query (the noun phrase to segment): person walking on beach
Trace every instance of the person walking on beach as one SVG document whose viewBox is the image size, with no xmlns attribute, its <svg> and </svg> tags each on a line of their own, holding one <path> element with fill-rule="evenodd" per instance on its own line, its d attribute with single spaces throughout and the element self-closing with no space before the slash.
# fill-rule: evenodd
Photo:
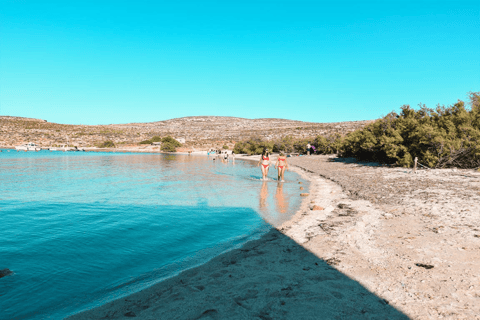
<svg viewBox="0 0 480 320">
<path fill-rule="evenodd" d="M 284 173 L 288 166 L 285 154 L 282 152 L 280 152 L 279 156 L 275 164 L 275 169 L 278 169 L 278 181 L 283 182 L 284 182 Z"/>
<path fill-rule="evenodd" d="M 259 162 L 257 166 L 261 165 L 262 175 L 262 180 L 266 180 L 267 178 L 268 172 L 270 165 L 270 163 L 268 149 L 265 149 L 260 158 Z"/>
</svg>

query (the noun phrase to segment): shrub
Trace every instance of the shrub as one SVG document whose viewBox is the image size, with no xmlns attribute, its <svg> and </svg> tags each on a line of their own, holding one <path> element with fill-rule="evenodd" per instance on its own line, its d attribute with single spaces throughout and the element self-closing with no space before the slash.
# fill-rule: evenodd
<svg viewBox="0 0 480 320">
<path fill-rule="evenodd" d="M 158 136 L 155 136 L 150 139 L 139 142 L 139 144 L 152 144 L 154 142 L 161 142 L 162 140 L 163 139 Z"/>
<path fill-rule="evenodd" d="M 182 146 L 182 144 L 176 140 L 171 137 L 172 136 L 168 136 L 161 139 L 162 144 L 161 146 L 161 150 L 165 152 L 176 152 L 176 148 Z"/>
<path fill-rule="evenodd" d="M 225 149 L 229 149 L 230 148 L 226 145 L 225 145 L 221 148 Z"/>
<path fill-rule="evenodd" d="M 236 143 L 233 151 L 238 154 L 247 154 L 251 155 L 256 154 L 261 154 L 264 149 L 268 149 L 272 152 L 284 152 L 288 153 L 295 152 L 304 153 L 306 150 L 306 146 L 309 140 L 305 139 L 295 139 L 291 136 L 287 136 L 273 141 L 266 141 L 258 137 L 251 138 L 247 140 Z"/>
<path fill-rule="evenodd" d="M 247 140 L 239 142 L 236 143 L 233 151 L 237 154 L 247 154 L 251 155 L 256 154 L 261 154 L 265 148 L 270 149 L 268 150 L 272 151 L 274 146 L 273 142 L 264 141 L 264 140 L 259 137 L 254 137 Z"/>
<path fill-rule="evenodd" d="M 176 147 L 181 147 L 182 145 L 182 144 L 170 136 L 168 136 L 161 139 L 162 145 L 166 143 L 169 143 Z"/>
<path fill-rule="evenodd" d="M 98 146 L 100 148 L 115 148 L 115 144 L 111 141 L 105 141 Z"/>
<path fill-rule="evenodd" d="M 423 105 L 419 110 L 415 110 L 406 105 L 402 106 L 400 115 L 393 112 L 362 129 L 348 134 L 340 148 L 340 155 L 346 157 L 354 157 L 359 160 L 376 161 L 383 163 L 394 163 L 401 166 L 411 167 L 416 156 L 419 162 L 433 168 L 457 167 L 462 168 L 474 168 L 480 166 L 480 105 L 479 92 L 476 93 L 470 93 L 470 111 L 465 107 L 464 102 L 460 101 L 447 108 L 438 105 L 436 109 L 430 109 Z"/>
<path fill-rule="evenodd" d="M 336 133 L 326 136 L 317 136 L 314 140 L 312 144 L 315 146 L 317 155 L 318 154 L 333 154 L 338 153 L 339 150 L 343 144 L 343 141 L 344 137 L 338 133 Z"/>
<path fill-rule="evenodd" d="M 176 146 L 173 144 L 169 142 L 162 142 L 161 149 L 161 151 L 168 152 L 176 152 Z"/>
</svg>

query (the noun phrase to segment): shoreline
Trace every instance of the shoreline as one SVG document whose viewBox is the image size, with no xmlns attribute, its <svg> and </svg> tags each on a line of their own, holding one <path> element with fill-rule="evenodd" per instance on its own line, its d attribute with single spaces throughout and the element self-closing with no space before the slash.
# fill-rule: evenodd
<svg viewBox="0 0 480 320">
<path fill-rule="evenodd" d="M 290 220 L 284 222 L 279 226 L 276 227 L 271 224 L 271 230 L 264 234 L 258 239 L 253 239 L 246 242 L 241 247 L 228 250 L 214 257 L 210 260 L 194 267 L 181 271 L 173 276 L 163 280 L 151 286 L 140 291 L 115 300 L 105 304 L 68 316 L 64 319 L 97 319 L 97 313 L 108 312 L 106 313 L 111 314 L 111 304 L 115 305 L 117 300 L 122 300 L 127 301 L 131 297 L 138 295 L 143 295 L 142 292 L 149 291 L 153 288 L 163 284 L 183 275 L 184 274 L 205 266 L 215 260 L 222 259 L 230 260 L 230 256 L 234 256 L 243 251 L 254 243 L 257 245 L 261 245 L 264 241 L 269 241 L 270 233 L 284 228 L 289 225 L 288 223 L 303 212 L 308 206 L 309 197 L 302 199 L 300 205 L 295 214 L 291 216 Z M 241 155 L 236 155 L 235 160 L 241 160 L 253 162 L 258 162 L 261 156 L 257 155 L 249 155 L 239 154 Z M 307 176 L 305 172 L 294 166 L 289 168 L 289 170 L 297 174 L 305 180 L 312 183 L 312 179 Z M 193 155 L 198 155 L 207 156 L 207 152 L 197 152 L 191 154 Z M 272 157 L 272 169 L 277 157 Z M 130 317 L 133 315 L 126 312 L 126 317 Z M 169 154 L 186 154 L 177 152 Z M 108 152 L 116 152 L 112 150 Z"/>
<path fill-rule="evenodd" d="M 450 169 L 420 170 L 414 175 L 410 169 L 381 167 L 373 163 L 361 163 L 331 156 L 290 157 L 289 164 L 295 166 L 311 179 L 310 192 L 295 215 L 277 229 L 273 229 L 261 238 L 247 243 L 242 247 L 216 257 L 207 263 L 144 290 L 125 299 L 117 300 L 93 310 L 75 315 L 70 319 L 125 319 L 135 316 L 141 319 L 216 319 L 411 319 L 480 319 L 480 294 L 479 277 L 476 271 L 480 262 L 480 171 Z"/>
<path fill-rule="evenodd" d="M 464 169 L 440 169 L 420 170 L 414 175 L 411 169 L 382 167 L 374 163 L 361 163 L 332 156 L 288 157 L 290 169 L 310 181 L 310 194 L 302 200 L 300 207 L 290 219 L 255 240 L 248 241 L 240 247 L 223 253 L 203 264 L 181 272 L 148 288 L 89 310 L 72 315 L 67 319 L 124 319 L 135 317 L 142 319 L 198 319 L 202 318 L 317 319 L 425 319 L 440 318 L 463 319 L 480 319 L 480 306 L 477 301 L 480 296 L 479 278 L 476 269 L 480 263 L 480 172 Z M 260 156 L 236 156 L 238 160 L 258 161 Z"/>
<path fill-rule="evenodd" d="M 332 319 L 339 316 L 345 318 L 369 318 L 375 314 L 392 319 L 408 319 L 405 315 L 390 306 L 359 283 L 340 272 L 327 260 L 319 258 L 302 245 L 302 241 L 307 237 L 303 229 L 311 226 L 312 222 L 305 217 L 313 218 L 317 224 L 319 210 L 312 210 L 312 201 L 319 207 L 328 205 L 330 200 L 323 197 L 324 192 L 338 192 L 338 188 L 320 178 L 310 176 L 303 168 L 290 164 L 290 169 L 310 182 L 309 195 L 302 200 L 300 207 L 290 220 L 275 228 L 273 228 L 259 239 L 249 241 L 239 248 L 222 253 L 202 265 L 183 271 L 179 274 L 133 294 L 110 302 L 104 305 L 78 313 L 67 318 L 71 320 L 97 319 L 101 318 L 124 319 L 135 317 L 142 319 L 185 319 L 214 318 L 244 319 L 248 318 L 271 319 L 283 318 L 288 319 L 300 318 L 311 319 L 321 318 Z M 236 158 L 249 161 L 259 161 L 259 156 Z"/>
</svg>

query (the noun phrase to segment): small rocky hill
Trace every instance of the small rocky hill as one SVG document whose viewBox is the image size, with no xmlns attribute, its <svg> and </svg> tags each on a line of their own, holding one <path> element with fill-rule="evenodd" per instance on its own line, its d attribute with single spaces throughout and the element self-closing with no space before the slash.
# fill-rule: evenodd
<svg viewBox="0 0 480 320">
<path fill-rule="evenodd" d="M 109 140 L 114 142 L 118 147 L 125 146 L 133 146 L 154 136 L 163 137 L 169 135 L 176 138 L 185 138 L 186 146 L 198 149 L 205 149 L 224 144 L 231 146 L 236 142 L 247 138 L 256 136 L 269 140 L 283 137 L 288 135 L 298 138 L 305 138 L 336 133 L 344 134 L 363 127 L 375 120 L 328 123 L 319 123 L 267 118 L 261 119 L 250 119 L 231 117 L 205 116 L 186 117 L 154 122 L 101 125 L 73 125 L 53 123 L 40 119 L 0 116 L 0 146 L 9 147 L 32 141 L 43 147 L 62 145 L 67 143 L 81 147 L 92 147 Z"/>
</svg>

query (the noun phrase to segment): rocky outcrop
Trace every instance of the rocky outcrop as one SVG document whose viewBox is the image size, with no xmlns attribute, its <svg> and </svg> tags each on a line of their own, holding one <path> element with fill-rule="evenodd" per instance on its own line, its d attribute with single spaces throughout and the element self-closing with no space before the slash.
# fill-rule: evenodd
<svg viewBox="0 0 480 320">
<path fill-rule="evenodd" d="M 0 270 L 0 278 L 13 274 L 13 272 L 7 268 L 6 269 Z"/>
</svg>

